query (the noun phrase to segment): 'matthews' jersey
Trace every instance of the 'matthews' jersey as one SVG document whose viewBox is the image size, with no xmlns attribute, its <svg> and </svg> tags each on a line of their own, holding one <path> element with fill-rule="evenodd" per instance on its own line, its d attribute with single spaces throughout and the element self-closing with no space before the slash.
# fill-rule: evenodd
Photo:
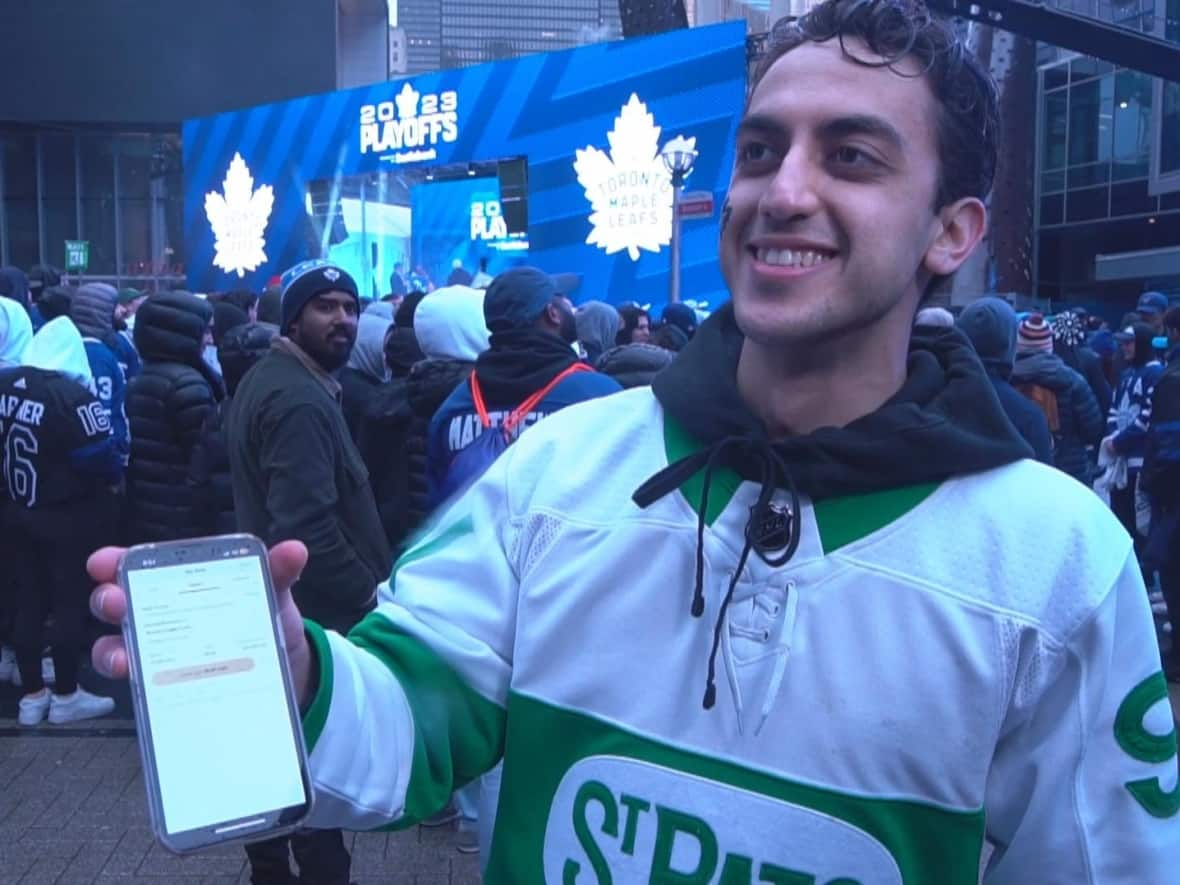
<svg viewBox="0 0 1180 885">
<path fill-rule="evenodd" d="M 31 509 L 63 504 L 91 494 L 98 488 L 118 481 L 119 458 L 113 443 L 109 418 L 101 403 L 85 388 L 63 374 L 27 367 L 0 372 L 0 453 L 2 457 L 4 487 L 10 500 Z"/>
</svg>

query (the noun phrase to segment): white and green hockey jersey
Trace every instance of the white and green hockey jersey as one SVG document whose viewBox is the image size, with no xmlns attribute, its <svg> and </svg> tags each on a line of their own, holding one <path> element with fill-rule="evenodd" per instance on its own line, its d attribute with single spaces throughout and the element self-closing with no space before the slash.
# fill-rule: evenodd
<svg viewBox="0 0 1180 885">
<path fill-rule="evenodd" d="M 717 615 L 737 562 L 756 486 L 724 472 L 713 477 L 704 543 L 705 616 L 691 617 L 701 476 L 642 511 L 630 501 L 636 487 L 695 447 L 645 388 L 568 409 L 532 429 L 398 561 L 381 606 L 346 638 L 308 626 L 319 661 L 319 689 L 304 719 L 317 795 L 314 825 L 360 829 L 407 825 L 439 809 L 453 790 L 504 759 L 503 785 L 487 881 L 495 883 L 655 883 L 659 885 L 977 885 L 985 842 L 992 849 L 983 882 L 993 885 L 1163 885 L 1180 882 L 1180 806 L 1175 737 L 1146 594 L 1127 536 L 1090 491 L 1063 474 L 1029 461 L 932 485 L 802 504 L 799 550 L 783 568 L 750 557 L 721 626 L 716 706 L 705 711 L 701 701 Z"/>
</svg>

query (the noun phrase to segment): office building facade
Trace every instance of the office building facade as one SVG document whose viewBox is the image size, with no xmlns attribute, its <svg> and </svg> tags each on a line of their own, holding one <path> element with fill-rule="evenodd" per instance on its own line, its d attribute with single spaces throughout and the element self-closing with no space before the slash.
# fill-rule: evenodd
<svg viewBox="0 0 1180 885">
<path fill-rule="evenodd" d="M 1069 54 L 1053 47 L 1042 47 L 1038 87 L 1038 130 L 1036 190 L 1036 294 L 1051 305 L 1080 304 L 1117 320 L 1143 290 L 1158 289 L 1180 299 L 1180 83 L 1164 81 L 1093 58 Z M 1180 0 L 1132 0 L 1128 3 L 1088 2 L 1061 7 L 1180 43 Z"/>
</svg>

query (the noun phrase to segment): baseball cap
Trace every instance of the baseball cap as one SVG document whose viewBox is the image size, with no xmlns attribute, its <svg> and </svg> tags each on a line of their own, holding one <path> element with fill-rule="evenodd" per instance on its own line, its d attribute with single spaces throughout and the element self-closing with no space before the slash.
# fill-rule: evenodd
<svg viewBox="0 0 1180 885">
<path fill-rule="evenodd" d="M 1159 314 L 1167 310 L 1169 306 L 1169 299 L 1161 292 L 1152 291 L 1143 293 L 1138 300 L 1137 308 L 1137 312 L 1144 313 Z"/>
<path fill-rule="evenodd" d="M 1127 326 L 1122 330 L 1114 333 L 1114 337 L 1118 342 L 1135 341 L 1135 332 L 1133 326 Z"/>
<path fill-rule="evenodd" d="M 486 326 L 492 332 L 531 326 L 557 295 L 564 294 L 556 279 L 537 268 L 529 266 L 519 266 L 500 272 L 487 288 L 483 307 Z"/>
<path fill-rule="evenodd" d="M 125 305 L 144 296 L 142 291 L 132 288 L 124 288 L 118 291 L 117 301 L 121 305 Z"/>
</svg>

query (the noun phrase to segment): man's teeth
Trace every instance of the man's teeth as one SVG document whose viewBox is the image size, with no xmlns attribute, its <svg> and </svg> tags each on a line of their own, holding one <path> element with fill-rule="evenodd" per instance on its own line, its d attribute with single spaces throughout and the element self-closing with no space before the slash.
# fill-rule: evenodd
<svg viewBox="0 0 1180 885">
<path fill-rule="evenodd" d="M 756 254 L 759 261 L 763 263 L 777 266 L 796 267 L 809 267 L 823 263 L 831 259 L 834 256 L 830 253 L 811 251 L 801 251 L 785 249 L 775 249 L 759 248 Z"/>
</svg>

